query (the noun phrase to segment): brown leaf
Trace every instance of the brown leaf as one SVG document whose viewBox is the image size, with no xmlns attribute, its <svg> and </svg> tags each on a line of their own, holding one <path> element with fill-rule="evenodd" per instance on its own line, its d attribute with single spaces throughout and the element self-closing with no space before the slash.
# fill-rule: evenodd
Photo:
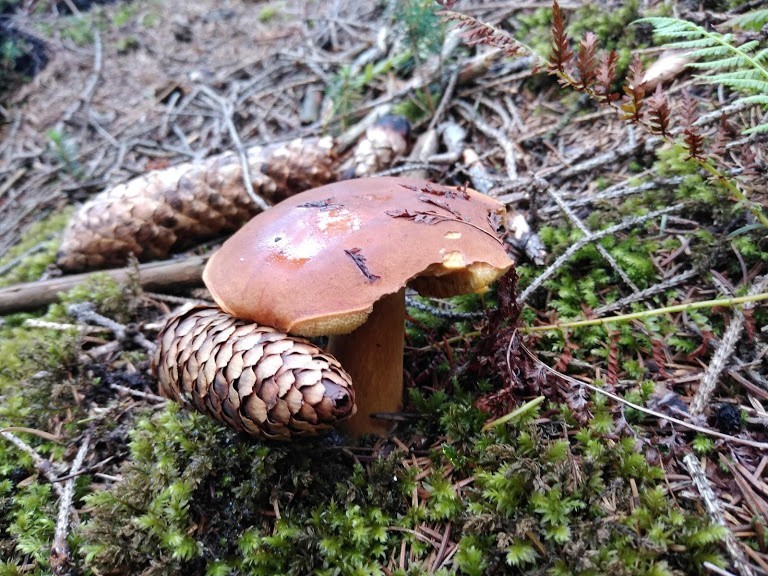
<svg viewBox="0 0 768 576">
<path fill-rule="evenodd" d="M 596 74 L 596 79 L 597 86 L 596 93 L 605 98 L 608 103 L 612 102 L 620 98 L 620 94 L 612 92 L 612 85 L 615 80 L 618 60 L 618 56 L 614 50 L 607 52 L 603 52 Z"/>
<path fill-rule="evenodd" d="M 408 210 L 388 210 L 386 213 L 392 217 L 397 218 L 403 218 L 411 220 L 417 223 L 429 224 L 433 224 L 450 219 L 441 215 L 440 215 L 433 211 L 414 211 L 412 212 Z"/>
<path fill-rule="evenodd" d="M 460 212 L 453 208 L 446 201 L 435 198 L 430 197 L 424 194 L 418 194 L 417 197 L 419 200 L 425 203 L 434 205 L 447 211 L 453 215 L 457 219 L 462 221 L 464 220 Z"/>
<path fill-rule="evenodd" d="M 596 35 L 591 32 L 587 32 L 580 42 L 580 47 L 576 62 L 576 68 L 579 73 L 581 89 L 585 90 L 591 86 L 595 81 L 596 77 L 597 61 L 596 56 L 598 45 L 598 40 Z"/>
<path fill-rule="evenodd" d="M 565 19 L 558 3 L 553 1 L 553 12 L 551 32 L 553 44 L 550 58 L 551 62 L 548 69 L 565 73 L 565 68 L 567 64 L 573 57 L 573 52 L 570 48 L 569 43 L 569 38 L 565 30 Z"/>
<path fill-rule="evenodd" d="M 642 61 L 640 59 L 639 55 L 635 54 L 630 66 L 628 82 L 624 85 L 624 101 L 621 105 L 621 109 L 624 114 L 624 120 L 630 123 L 639 123 L 643 115 L 642 109 L 645 92 L 645 85 L 643 81 L 644 74 Z"/>
<path fill-rule="evenodd" d="M 360 248 L 354 248 L 344 251 L 352 260 L 369 282 L 372 283 L 381 278 L 380 277 L 369 270 L 366 262 L 366 258 L 362 255 Z"/>
<path fill-rule="evenodd" d="M 649 125 L 651 132 L 663 136 L 669 136 L 669 129 L 671 110 L 665 94 L 662 91 L 662 85 L 658 83 L 655 93 L 651 97 L 647 99 L 647 103 L 649 112 Z"/>
</svg>

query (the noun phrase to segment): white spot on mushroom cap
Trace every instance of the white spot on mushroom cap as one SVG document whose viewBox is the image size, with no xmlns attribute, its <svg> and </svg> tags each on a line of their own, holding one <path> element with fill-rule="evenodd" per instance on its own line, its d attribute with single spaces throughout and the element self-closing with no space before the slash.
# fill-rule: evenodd
<svg viewBox="0 0 768 576">
<path fill-rule="evenodd" d="M 444 236 L 445 239 L 450 240 L 459 240 L 462 236 L 461 232 L 452 231 L 448 231 Z"/>
<path fill-rule="evenodd" d="M 289 260 L 307 260 L 317 255 L 324 247 L 323 243 L 317 238 L 310 236 L 305 236 L 299 241 L 291 242 L 289 233 L 282 232 L 275 235 L 263 242 L 262 245 L 266 250 L 276 253 Z"/>
<path fill-rule="evenodd" d="M 345 208 L 336 208 L 331 210 L 322 210 L 316 213 L 316 225 L 319 230 L 324 231 L 328 230 L 341 231 L 354 231 L 359 229 L 361 225 L 360 219 Z"/>
<path fill-rule="evenodd" d="M 283 231 L 273 234 L 259 244 L 262 249 L 284 259 L 294 261 L 306 261 L 318 255 L 326 246 L 325 238 L 358 230 L 361 226 L 361 218 L 344 208 L 335 208 L 331 210 L 318 210 L 310 217 L 312 221 L 309 223 L 304 221 L 295 223 L 297 229 L 292 232 Z M 303 232 L 309 228 L 311 233 Z"/>
</svg>

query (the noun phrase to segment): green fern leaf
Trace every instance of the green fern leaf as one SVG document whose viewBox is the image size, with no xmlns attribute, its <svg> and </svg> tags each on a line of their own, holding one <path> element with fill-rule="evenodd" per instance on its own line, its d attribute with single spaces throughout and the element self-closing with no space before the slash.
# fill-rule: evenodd
<svg viewBox="0 0 768 576">
<path fill-rule="evenodd" d="M 756 55 L 751 54 L 760 44 L 756 41 L 750 41 L 738 46 L 734 45 L 734 36 L 730 34 L 723 34 L 709 31 L 691 22 L 673 18 L 646 18 L 636 21 L 649 23 L 654 26 L 656 36 L 663 39 L 668 38 L 676 41 L 666 43 L 671 48 L 690 50 L 689 56 L 696 58 L 705 58 L 720 57 L 729 54 L 744 60 L 737 60 L 739 67 L 750 68 L 755 70 L 762 76 L 768 79 L 768 71 L 759 63 L 765 55 L 766 50 L 762 50 Z"/>
<path fill-rule="evenodd" d="M 757 53 L 754 57 L 755 60 L 759 62 L 765 61 L 768 62 L 768 48 L 765 48 Z"/>
<path fill-rule="evenodd" d="M 706 58 L 721 58 L 732 54 L 728 48 L 724 46 L 715 46 L 700 49 L 689 53 L 688 56 L 695 59 Z M 738 55 L 734 56 L 734 58 L 739 58 L 744 60 L 744 56 Z"/>
<path fill-rule="evenodd" d="M 738 102 L 742 104 L 760 104 L 768 106 L 768 94 L 759 94 L 751 96 L 744 97 L 739 99 Z"/>
<path fill-rule="evenodd" d="M 707 39 L 696 39 L 698 40 L 677 41 L 679 42 L 666 43 L 665 46 L 670 49 L 679 50 L 697 49 L 702 48 L 710 47 L 712 43 Z M 678 35 L 673 37 L 679 37 Z"/>
<path fill-rule="evenodd" d="M 698 80 L 710 84 L 722 85 L 746 94 L 736 102 L 768 106 L 765 95 L 768 94 L 768 48 L 761 48 L 758 41 L 752 40 L 736 46 L 734 35 L 729 33 L 723 34 L 708 30 L 689 21 L 666 17 L 650 17 L 638 21 L 653 25 L 655 36 L 666 42 L 666 47 L 681 50 L 686 50 L 689 57 L 694 60 L 689 66 L 704 71 L 711 71 L 713 74 L 695 76 Z M 768 21 L 768 16 L 759 14 L 740 17 L 733 21 L 741 26 L 764 20 Z M 745 134 L 763 133 L 766 128 L 762 124 L 749 129 Z"/>
<path fill-rule="evenodd" d="M 752 40 L 745 43 L 739 46 L 738 49 L 746 53 L 753 51 L 756 48 L 760 46 L 760 42 L 756 40 Z"/>
<path fill-rule="evenodd" d="M 750 78 L 740 78 L 732 73 L 725 73 L 712 76 L 700 76 L 700 78 L 710 83 L 719 84 L 733 88 L 749 91 L 751 90 L 758 91 L 765 91 L 767 82 Z"/>
<path fill-rule="evenodd" d="M 733 18 L 726 23 L 727 25 L 756 31 L 761 29 L 766 24 L 768 24 L 768 9 L 758 9 Z"/>
<path fill-rule="evenodd" d="M 745 65 L 745 60 L 739 56 L 732 56 L 732 57 L 709 61 L 701 62 L 693 62 L 688 64 L 688 67 L 700 69 L 726 69 L 732 67 L 737 67 Z"/>
<path fill-rule="evenodd" d="M 768 124 L 761 124 L 750 128 L 743 131 L 743 134 L 747 135 L 758 134 L 768 133 Z"/>
</svg>

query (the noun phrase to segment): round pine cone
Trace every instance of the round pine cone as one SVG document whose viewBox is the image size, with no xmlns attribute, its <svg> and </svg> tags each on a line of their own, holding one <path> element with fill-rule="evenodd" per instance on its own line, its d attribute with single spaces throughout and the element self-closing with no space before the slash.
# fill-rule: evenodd
<svg viewBox="0 0 768 576">
<path fill-rule="evenodd" d="M 159 335 L 159 344 L 152 360 L 152 366 L 159 380 L 160 392 L 167 397 L 215 418 L 233 428 L 261 438 L 288 440 L 296 437 L 316 435 L 355 413 L 354 393 L 350 379 L 337 360 L 307 341 L 289 336 L 272 328 L 237 319 L 214 307 L 195 307 L 172 316 Z"/>
</svg>

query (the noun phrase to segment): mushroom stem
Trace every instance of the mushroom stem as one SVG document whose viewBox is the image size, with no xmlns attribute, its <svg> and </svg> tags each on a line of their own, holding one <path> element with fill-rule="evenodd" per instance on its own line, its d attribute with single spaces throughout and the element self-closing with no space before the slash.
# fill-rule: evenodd
<svg viewBox="0 0 768 576">
<path fill-rule="evenodd" d="M 327 351 L 336 357 L 350 376 L 354 385 L 357 412 L 340 427 L 353 437 L 369 434 L 386 435 L 392 426 L 389 422 L 369 417 L 375 413 L 397 412 L 402 408 L 403 386 L 403 362 L 405 319 L 405 288 L 396 293 L 385 296 L 374 304 L 373 310 L 365 324 L 348 334 L 331 336 Z"/>
</svg>

